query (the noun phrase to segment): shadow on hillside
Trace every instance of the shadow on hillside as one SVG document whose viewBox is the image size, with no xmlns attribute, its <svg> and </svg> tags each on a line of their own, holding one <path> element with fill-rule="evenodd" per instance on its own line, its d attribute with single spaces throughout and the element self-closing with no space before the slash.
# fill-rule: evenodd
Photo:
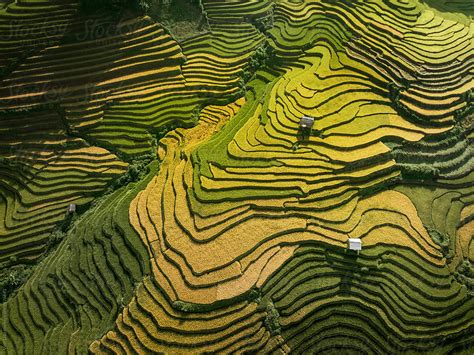
<svg viewBox="0 0 474 355">
<path fill-rule="evenodd" d="M 207 24 L 206 18 L 202 13 L 197 1 L 192 3 L 188 0 L 176 0 L 171 4 L 162 4 L 159 2 L 152 2 L 149 12 L 150 17 L 161 24 L 168 29 L 175 40 L 181 42 L 187 39 L 209 31 Z"/>
<path fill-rule="evenodd" d="M 357 253 L 350 252 L 346 252 L 342 254 L 343 262 L 345 267 L 344 272 L 341 274 L 340 289 L 342 293 L 350 293 L 353 284 L 354 274 L 360 272 L 359 265 L 357 264 L 357 260 L 359 256 Z"/>
<path fill-rule="evenodd" d="M 442 12 L 455 13 L 461 13 L 467 16 L 474 16 L 474 0 L 458 0 L 454 2 L 445 0 L 422 0 L 422 4 L 423 3 L 437 10 Z"/>
</svg>

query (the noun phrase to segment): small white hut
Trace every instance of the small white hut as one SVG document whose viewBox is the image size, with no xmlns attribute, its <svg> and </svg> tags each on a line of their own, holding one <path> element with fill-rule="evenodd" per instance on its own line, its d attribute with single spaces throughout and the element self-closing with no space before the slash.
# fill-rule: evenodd
<svg viewBox="0 0 474 355">
<path fill-rule="evenodd" d="M 348 241 L 347 249 L 353 251 L 357 251 L 358 254 L 361 249 L 362 251 L 362 243 L 361 239 L 357 238 L 349 238 Z"/>
<path fill-rule="evenodd" d="M 311 131 L 314 124 L 315 120 L 313 117 L 305 116 L 303 116 L 300 121 L 299 125 L 300 129 L 303 129 Z"/>
<path fill-rule="evenodd" d="M 76 204 L 70 204 L 67 211 L 69 213 L 67 214 L 72 214 L 76 212 Z"/>
</svg>

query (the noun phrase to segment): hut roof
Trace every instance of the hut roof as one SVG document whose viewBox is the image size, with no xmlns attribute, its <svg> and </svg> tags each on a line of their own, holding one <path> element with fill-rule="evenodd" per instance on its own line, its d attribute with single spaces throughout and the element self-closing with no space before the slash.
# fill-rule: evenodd
<svg viewBox="0 0 474 355">
<path fill-rule="evenodd" d="M 312 117 L 307 116 L 303 116 L 300 121 L 300 127 L 305 128 L 311 128 L 314 124 L 315 119 Z"/>
<path fill-rule="evenodd" d="M 362 250 L 362 243 L 361 239 L 357 238 L 349 238 L 348 241 L 348 248 L 349 250 L 353 250 L 357 251 Z"/>
</svg>

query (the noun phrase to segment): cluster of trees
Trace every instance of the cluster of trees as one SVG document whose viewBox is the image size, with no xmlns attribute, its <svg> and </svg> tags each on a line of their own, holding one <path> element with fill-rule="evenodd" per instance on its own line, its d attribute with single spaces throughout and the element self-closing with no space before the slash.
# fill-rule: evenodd
<svg viewBox="0 0 474 355">
<path fill-rule="evenodd" d="M 277 310 L 272 302 L 269 302 L 266 307 L 266 317 L 264 321 L 264 323 L 266 327 L 270 332 L 273 336 L 281 334 L 281 326 L 279 320 L 280 316 Z"/>
<path fill-rule="evenodd" d="M 472 264 L 467 260 L 464 260 L 458 267 L 454 274 L 455 277 L 457 281 L 466 287 L 469 294 L 474 295 L 474 268 Z"/>
<path fill-rule="evenodd" d="M 433 180 L 439 177 L 439 169 L 431 165 L 427 164 L 399 164 L 403 178 L 411 180 Z"/>
<path fill-rule="evenodd" d="M 266 66 L 270 63 L 275 62 L 275 56 L 274 49 L 266 42 L 265 42 L 255 50 L 254 54 L 250 57 L 248 66 L 244 70 L 241 76 L 240 87 L 244 88 L 246 83 L 248 83 L 255 75 L 258 70 Z M 239 94 L 244 96 L 244 93 Z"/>
<path fill-rule="evenodd" d="M 106 193 L 110 193 L 118 189 L 131 183 L 139 181 L 145 177 L 149 170 L 148 166 L 150 162 L 156 158 L 156 156 L 152 156 L 151 154 L 142 156 L 132 161 L 128 168 L 127 172 L 123 174 L 117 179 L 112 183 L 109 189 Z"/>
<path fill-rule="evenodd" d="M 11 294 L 15 292 L 20 286 L 24 284 L 29 277 L 32 271 L 32 266 L 28 265 L 18 265 L 7 269 L 6 273 L 0 275 L 0 303 L 5 302 Z M 11 261 L 14 262 L 14 260 Z"/>
<path fill-rule="evenodd" d="M 448 235 L 428 226 L 425 226 L 426 229 L 432 240 L 442 248 L 443 255 L 449 260 L 451 260 L 452 256 L 449 249 L 450 239 Z"/>
</svg>

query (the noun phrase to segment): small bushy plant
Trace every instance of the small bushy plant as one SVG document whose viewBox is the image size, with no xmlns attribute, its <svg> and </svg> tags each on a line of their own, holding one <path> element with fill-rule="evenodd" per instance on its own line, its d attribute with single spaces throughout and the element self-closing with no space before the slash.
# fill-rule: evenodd
<svg viewBox="0 0 474 355">
<path fill-rule="evenodd" d="M 48 248 L 52 248 L 60 243 L 64 238 L 66 234 L 63 230 L 59 229 L 55 229 L 50 235 L 48 239 Z"/>
<path fill-rule="evenodd" d="M 266 308 L 266 317 L 264 321 L 264 323 L 266 327 L 272 335 L 279 335 L 281 332 L 281 326 L 279 322 L 280 315 L 279 314 L 273 303 L 269 302 Z"/>
</svg>

